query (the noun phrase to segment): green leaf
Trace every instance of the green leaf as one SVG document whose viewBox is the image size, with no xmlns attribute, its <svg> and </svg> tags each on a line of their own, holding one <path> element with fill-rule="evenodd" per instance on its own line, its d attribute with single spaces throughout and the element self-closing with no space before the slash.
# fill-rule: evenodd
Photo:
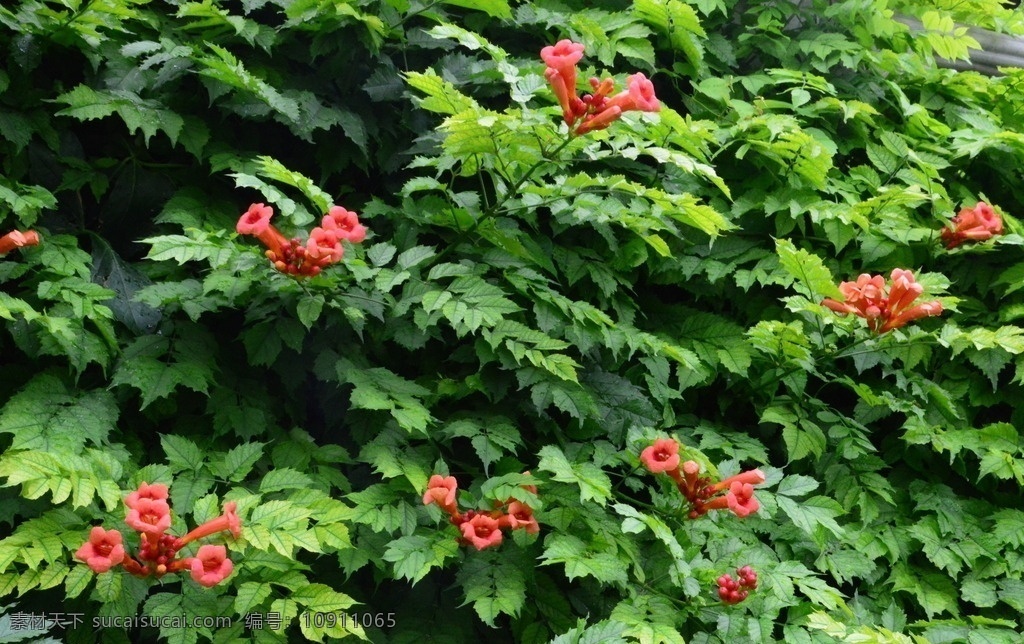
<svg viewBox="0 0 1024 644">
<path fill-rule="evenodd" d="M 627 582 L 626 570 L 620 558 L 612 552 L 604 551 L 595 551 L 589 548 L 586 543 L 577 537 L 565 534 L 554 534 L 545 540 L 545 550 L 541 558 L 544 564 L 564 563 L 567 578 L 571 581 L 579 577 L 591 576 L 603 583 L 623 584 Z"/>
<path fill-rule="evenodd" d="M 629 640 L 624 637 L 627 626 L 619 622 L 607 620 L 603 620 L 588 626 L 585 619 L 580 618 L 576 627 L 551 640 L 549 644 L 628 644 Z"/>
<path fill-rule="evenodd" d="M 842 296 L 831 273 L 820 258 L 802 249 L 797 249 L 793 243 L 787 239 L 775 239 L 776 251 L 779 257 L 781 266 L 797 281 L 793 287 L 801 294 L 816 302 L 825 297 L 838 298 L 841 302 Z"/>
<path fill-rule="evenodd" d="M 267 472 L 260 483 L 259 490 L 265 494 L 290 489 L 309 489 L 314 487 L 314 482 L 308 475 L 288 467 L 280 467 Z"/>
<path fill-rule="evenodd" d="M 142 397 L 141 409 L 148 407 L 153 401 L 170 396 L 178 387 L 183 386 L 197 392 L 206 393 L 213 378 L 213 373 L 209 366 L 177 351 L 171 353 L 179 360 L 170 361 L 165 358 L 170 344 L 160 336 L 147 335 L 140 337 L 126 348 L 111 381 L 111 385 L 127 385 L 139 390 Z"/>
<path fill-rule="evenodd" d="M 673 48 L 682 51 L 694 67 L 700 67 L 703 60 L 704 49 L 701 43 L 706 37 L 696 12 L 690 5 L 678 0 L 635 0 L 633 8 L 644 22 L 667 34 Z"/>
<path fill-rule="evenodd" d="M 282 93 L 265 81 L 249 71 L 237 58 L 226 49 L 211 43 L 205 43 L 213 55 L 195 56 L 196 62 L 200 64 L 199 74 L 216 81 L 254 98 L 285 118 L 286 122 L 297 123 L 301 117 L 299 103 L 292 98 L 285 97 Z"/>
<path fill-rule="evenodd" d="M 105 302 L 117 320 L 126 326 L 136 335 L 152 332 L 161 319 L 161 311 L 135 299 L 136 292 L 153 284 L 141 271 L 125 261 L 103 239 L 93 238 L 93 248 L 91 277 L 94 282 L 115 292 L 116 297 Z"/>
<path fill-rule="evenodd" d="M 521 568 L 511 562 L 492 563 L 482 558 L 478 557 L 465 561 L 458 575 L 458 580 L 464 590 L 466 598 L 462 605 L 471 603 L 481 620 L 494 629 L 495 618 L 502 614 L 515 618 L 523 607 L 526 597 L 526 586 Z"/>
<path fill-rule="evenodd" d="M 580 490 L 580 502 L 592 500 L 604 505 L 611 496 L 611 482 L 607 475 L 598 466 L 591 462 L 570 463 L 561 449 L 553 445 L 547 445 L 539 451 L 540 460 L 537 466 L 539 470 L 551 472 L 554 480 L 577 485 Z"/>
<path fill-rule="evenodd" d="M 795 583 L 797 587 L 802 592 L 816 605 L 825 607 L 830 610 L 834 610 L 844 603 L 844 595 L 837 590 L 831 587 L 823 580 L 817 577 L 806 577 L 796 579 Z"/>
<path fill-rule="evenodd" d="M 443 114 L 456 114 L 471 110 L 476 111 L 480 109 L 474 100 L 458 91 L 453 84 L 440 78 L 432 69 L 428 69 L 424 72 L 407 72 L 405 76 L 406 82 L 413 88 L 426 95 L 426 98 L 419 99 L 419 105 L 422 109 Z"/>
<path fill-rule="evenodd" d="M 891 578 L 894 590 L 907 592 L 915 597 L 929 619 L 942 612 L 947 612 L 954 616 L 958 616 L 957 601 L 957 593 L 952 581 L 946 574 L 933 572 L 920 573 L 901 563 L 894 567 Z"/>
<path fill-rule="evenodd" d="M 299 300 L 296 311 L 299 320 L 306 329 L 311 329 L 313 325 L 320 317 L 326 299 L 321 295 L 315 295 L 313 296 L 306 296 Z"/>
<path fill-rule="evenodd" d="M 165 434 L 160 437 L 161 444 L 173 471 L 196 470 L 200 469 L 205 461 L 204 454 L 196 444 L 186 438 L 172 434 Z"/>
<path fill-rule="evenodd" d="M 443 566 L 445 560 L 457 555 L 459 547 L 454 535 L 438 529 L 430 538 L 420 535 L 410 535 L 401 537 L 389 543 L 382 557 L 384 561 L 393 563 L 395 577 L 408 579 L 412 584 L 416 584 L 434 568 Z"/>
<path fill-rule="evenodd" d="M 506 20 L 512 20 L 512 12 L 507 0 L 442 0 L 442 4 L 450 5 L 460 7 L 482 11 L 486 13 L 491 17 Z"/>
<path fill-rule="evenodd" d="M 621 516 L 636 520 L 652 532 L 666 547 L 671 557 L 671 564 L 669 571 L 674 585 L 681 586 L 684 580 L 691 575 L 691 570 L 687 562 L 688 557 L 669 526 L 656 516 L 642 513 L 632 507 L 625 504 L 614 504 L 613 509 Z M 623 532 L 626 532 L 624 522 Z"/>
<path fill-rule="evenodd" d="M 846 535 L 844 529 L 835 521 L 835 517 L 844 513 L 842 506 L 830 498 L 822 496 L 811 497 L 803 501 L 797 501 L 785 496 L 779 496 L 777 499 L 780 507 L 800 529 L 820 543 L 825 543 L 818 528 L 824 528 L 837 538 L 842 538 Z"/>
<path fill-rule="evenodd" d="M 246 478 L 256 463 L 263 455 L 263 449 L 267 443 L 255 442 L 247 442 L 236 446 L 226 453 L 222 459 L 211 461 L 210 468 L 215 475 L 234 482 L 240 482 Z"/>
<path fill-rule="evenodd" d="M 13 434 L 9 449 L 44 450 L 56 452 L 79 452 L 88 443 L 101 447 L 106 444 L 108 434 L 115 426 L 119 413 L 117 404 L 111 393 L 105 390 L 87 391 L 73 391 L 57 376 L 44 372 L 35 376 L 18 393 L 11 397 L 0 413 L 0 433 Z"/>
<path fill-rule="evenodd" d="M 306 613 L 317 614 L 331 614 L 336 616 L 340 613 L 344 613 L 357 602 L 349 596 L 334 590 L 325 584 L 313 583 L 302 587 L 290 594 L 289 598 L 297 604 L 304 607 Z M 340 620 L 332 624 L 328 622 L 323 628 L 317 626 L 306 619 L 300 619 L 299 624 L 304 636 L 310 640 L 320 641 L 324 635 L 339 639 L 353 633 L 360 634 L 362 630 L 350 621 Z"/>
<path fill-rule="evenodd" d="M 68 116 L 81 120 L 88 120 L 106 117 L 116 112 L 123 119 L 131 134 L 141 129 L 147 146 L 153 135 L 158 131 L 163 131 L 175 146 L 185 124 L 181 116 L 165 107 L 159 101 L 143 99 L 133 92 L 126 90 L 95 90 L 81 83 L 72 90 L 57 97 L 54 101 L 69 106 L 56 112 L 56 116 Z"/>
<path fill-rule="evenodd" d="M 209 260 L 210 265 L 214 267 L 222 266 L 227 263 L 235 251 L 224 238 L 225 233 L 218 233 L 214 234 L 197 231 L 193 231 L 193 236 L 177 235 L 168 235 L 143 239 L 142 243 L 148 243 L 152 246 L 146 258 L 156 261 L 174 260 L 179 264 L 184 264 L 191 261 Z"/>
<path fill-rule="evenodd" d="M 317 186 L 312 180 L 298 172 L 289 169 L 276 159 L 271 156 L 257 156 L 258 172 L 262 176 L 296 188 L 323 214 L 327 214 L 329 210 L 334 204 L 332 197 Z"/>
<path fill-rule="evenodd" d="M 776 487 L 776 494 L 792 497 L 799 497 L 809 493 L 818 488 L 820 483 L 811 477 L 800 475 L 791 475 L 783 478 Z"/>
<path fill-rule="evenodd" d="M 272 591 L 272 587 L 270 583 L 264 582 L 254 582 L 250 581 L 239 584 L 236 596 L 234 600 L 234 609 L 239 614 L 246 614 L 258 607 L 269 597 Z"/>
<path fill-rule="evenodd" d="M 30 186 L 11 181 L 0 175 L 0 202 L 7 205 L 22 225 L 27 227 L 35 224 L 42 210 L 54 208 L 57 203 L 56 198 L 52 193 L 41 186 Z"/>
<path fill-rule="evenodd" d="M 403 429 L 425 433 L 427 427 L 433 420 L 429 411 L 419 399 L 431 392 L 426 389 L 384 368 L 359 369 L 347 361 L 343 360 L 338 363 L 336 368 L 339 379 L 354 386 L 351 396 L 351 403 L 354 408 L 374 410 L 388 410 Z"/>
</svg>

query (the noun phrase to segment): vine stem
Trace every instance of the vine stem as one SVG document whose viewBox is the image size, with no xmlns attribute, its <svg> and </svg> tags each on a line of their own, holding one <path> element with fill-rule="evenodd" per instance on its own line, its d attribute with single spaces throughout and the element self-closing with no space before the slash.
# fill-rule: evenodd
<svg viewBox="0 0 1024 644">
<path fill-rule="evenodd" d="M 484 221 L 488 220 L 496 214 L 502 206 L 515 196 L 526 182 L 544 163 L 557 161 L 556 157 L 575 139 L 570 135 L 551 151 L 546 153 L 542 150 L 542 158 L 533 163 L 505 193 L 503 197 L 497 200 L 485 209 L 481 213 L 466 230 L 460 232 L 457 240 L 450 244 L 434 257 L 432 265 L 436 265 L 446 257 L 463 241 L 476 231 Z"/>
</svg>

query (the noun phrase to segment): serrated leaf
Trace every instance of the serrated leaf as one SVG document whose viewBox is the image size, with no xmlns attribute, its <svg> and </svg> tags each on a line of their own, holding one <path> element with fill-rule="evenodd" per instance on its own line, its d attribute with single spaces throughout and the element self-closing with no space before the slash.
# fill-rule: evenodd
<svg viewBox="0 0 1024 644">
<path fill-rule="evenodd" d="M 345 361 L 340 361 L 337 366 L 338 378 L 354 386 L 350 399 L 353 407 L 364 409 L 389 411 L 401 427 L 409 431 L 425 432 L 428 425 L 433 419 L 429 411 L 418 398 L 429 394 L 428 390 L 384 368 L 358 369 Z"/>
<path fill-rule="evenodd" d="M 172 470 L 199 470 L 205 462 L 205 456 L 198 446 L 187 438 L 172 434 L 165 434 L 160 437 L 161 444 Z"/>
<path fill-rule="evenodd" d="M 264 493 L 269 493 L 289 489 L 309 489 L 313 487 L 313 480 L 307 475 L 294 469 L 286 467 L 277 467 L 270 471 L 265 475 L 260 483 L 259 490 Z"/>
<path fill-rule="evenodd" d="M 476 558 L 466 562 L 459 573 L 458 580 L 465 592 L 465 600 L 462 605 L 471 603 L 481 620 L 493 628 L 497 617 L 503 614 L 513 618 L 517 617 L 525 602 L 526 594 L 526 587 L 522 571 L 514 564 L 508 562 L 492 563 L 481 558 Z"/>
<path fill-rule="evenodd" d="M 405 77 L 406 82 L 413 88 L 426 95 L 426 98 L 419 99 L 419 106 L 426 110 L 443 114 L 456 114 L 470 110 L 479 111 L 479 107 L 473 99 L 461 93 L 449 82 L 441 79 L 433 70 L 429 69 L 424 72 L 406 72 Z"/>
<path fill-rule="evenodd" d="M 507 20 L 512 19 L 512 12 L 507 0 L 442 0 L 442 4 L 444 4 L 482 11 L 492 17 Z"/>
<path fill-rule="evenodd" d="M 81 120 L 88 120 L 102 118 L 116 112 L 123 120 L 131 133 L 141 129 L 147 146 L 153 135 L 158 131 L 163 131 L 174 146 L 184 126 L 184 121 L 180 115 L 164 107 L 161 102 L 142 98 L 133 92 L 126 90 L 95 90 L 81 83 L 72 90 L 57 97 L 54 101 L 69 105 L 55 114 L 59 116 L 68 116 Z"/>
<path fill-rule="evenodd" d="M 264 582 L 250 582 L 241 583 L 238 587 L 236 596 L 234 600 L 234 609 L 239 614 L 246 614 L 262 604 L 264 600 L 268 598 L 272 591 L 272 587 L 270 583 Z"/>
<path fill-rule="evenodd" d="M 111 310 L 117 320 L 128 327 L 132 332 L 138 335 L 152 332 L 161 319 L 161 311 L 135 299 L 136 292 L 152 284 L 152 281 L 132 265 L 124 261 L 105 241 L 97 239 L 93 243 L 92 266 L 91 277 L 94 282 L 115 292 L 117 296 L 104 302 Z"/>
<path fill-rule="evenodd" d="M 591 500 L 603 504 L 611 497 L 611 482 L 607 475 L 597 466 L 593 462 L 570 463 L 561 449 L 556 446 L 549 445 L 542 448 L 539 453 L 540 459 L 537 469 L 550 472 L 554 475 L 553 479 L 560 482 L 576 484 L 580 490 L 580 499 L 582 503 Z"/>
<path fill-rule="evenodd" d="M 210 469 L 214 474 L 231 481 L 238 482 L 245 479 L 255 464 L 263 456 L 263 449 L 266 443 L 256 442 L 247 442 L 236 446 L 226 453 L 222 459 L 211 462 Z"/>
<path fill-rule="evenodd" d="M 947 612 L 954 616 L 958 615 L 957 604 L 957 593 L 950 578 L 942 573 L 912 571 L 906 564 L 900 564 L 895 567 L 891 578 L 894 590 L 907 592 L 915 597 L 929 619 L 942 612 Z"/>
<path fill-rule="evenodd" d="M 794 524 L 810 536 L 818 539 L 818 528 L 821 527 L 832 533 L 837 538 L 844 538 L 845 530 L 835 521 L 835 517 L 843 514 L 843 508 L 832 499 L 822 496 L 811 497 L 803 501 L 797 501 L 785 496 L 777 496 L 779 506 L 790 518 Z"/>
<path fill-rule="evenodd" d="M 88 442 L 101 447 L 106 441 L 106 437 L 117 421 L 119 411 L 116 403 L 109 391 L 74 391 L 69 389 L 60 378 L 45 372 L 37 375 L 7 402 L 0 413 L 0 432 L 14 435 L 8 449 L 47 450 L 55 452 L 79 452 Z"/>
<path fill-rule="evenodd" d="M 800 497 L 813 491 L 819 487 L 820 483 L 811 477 L 800 475 L 791 475 L 783 478 L 776 487 L 776 494 L 792 497 Z"/>
<path fill-rule="evenodd" d="M 578 577 L 592 576 L 600 582 L 622 584 L 628 580 L 626 570 L 618 556 L 609 551 L 594 551 L 587 547 L 587 544 L 577 537 L 564 534 L 554 534 L 546 540 L 544 553 L 541 557 L 544 565 L 559 563 L 564 563 L 567 578 L 571 581 Z"/>
<path fill-rule="evenodd" d="M 779 257 L 781 266 L 796 280 L 794 287 L 801 294 L 816 302 L 826 297 L 837 298 L 840 302 L 843 298 L 831 273 L 820 258 L 802 249 L 797 249 L 793 243 L 786 239 L 776 239 L 776 251 Z"/>
<path fill-rule="evenodd" d="M 415 584 L 428 574 L 432 568 L 443 566 L 445 560 L 456 555 L 459 549 L 458 544 L 454 536 L 439 531 L 430 538 L 420 535 L 410 535 L 401 537 L 389 543 L 382 557 L 384 561 L 393 562 L 395 578 L 404 578 Z"/>
<path fill-rule="evenodd" d="M 313 296 L 306 296 L 299 300 L 296 310 L 298 318 L 306 329 L 310 329 L 320 316 L 325 302 L 323 295 L 315 295 Z"/>
</svg>

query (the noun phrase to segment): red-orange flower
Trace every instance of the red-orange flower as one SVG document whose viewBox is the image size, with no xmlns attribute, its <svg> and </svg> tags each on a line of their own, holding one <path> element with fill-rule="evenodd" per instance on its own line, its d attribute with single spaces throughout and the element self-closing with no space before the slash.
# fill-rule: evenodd
<svg viewBox="0 0 1024 644">
<path fill-rule="evenodd" d="M 577 96 L 577 65 L 583 54 L 584 45 L 563 39 L 555 45 L 542 48 L 541 56 L 547 66 L 544 73 L 563 112 L 563 118 L 573 135 L 581 135 L 591 131 L 605 128 L 620 117 L 622 113 L 631 110 L 658 111 L 660 107 L 653 85 L 641 72 L 628 77 L 627 89 L 611 97 L 615 83 L 610 79 L 600 80 L 591 77 L 590 82 L 593 92 L 582 97 Z"/>
<path fill-rule="evenodd" d="M 137 531 L 159 537 L 171 526 L 170 508 L 166 501 L 149 498 L 139 498 L 130 509 L 124 522 Z"/>
<path fill-rule="evenodd" d="M 570 127 L 576 118 L 574 106 L 577 101 L 576 93 L 577 71 L 576 66 L 583 54 L 584 46 L 564 38 L 555 45 L 542 48 L 541 57 L 547 66 L 545 76 L 551 85 L 553 91 L 563 111 L 563 118 Z"/>
<path fill-rule="evenodd" d="M 213 587 L 228 577 L 234 568 L 231 560 L 227 558 L 227 552 L 224 545 L 204 545 L 199 548 L 195 557 L 190 559 L 191 576 L 196 582 L 205 587 Z"/>
<path fill-rule="evenodd" d="M 524 489 L 534 494 L 537 494 L 537 487 L 532 484 L 520 486 Z M 531 471 L 527 470 L 522 473 L 525 475 L 531 475 Z"/>
<path fill-rule="evenodd" d="M 223 514 L 198 526 L 184 536 L 176 540 L 173 545 L 174 550 L 179 550 L 190 542 L 225 530 L 230 531 L 233 537 L 237 539 L 241 533 L 241 522 L 236 512 L 237 502 L 228 502 L 223 505 Z"/>
<path fill-rule="evenodd" d="M 914 301 L 923 293 L 923 286 L 917 282 L 911 271 L 897 268 L 892 271 L 891 278 L 892 283 L 887 290 L 884 278 L 880 275 L 873 276 L 866 274 L 860 275 L 856 282 L 842 282 L 839 287 L 846 301 L 841 302 L 828 298 L 821 302 L 824 306 L 842 315 L 850 313 L 865 318 L 871 331 L 883 333 L 903 326 L 910 322 L 923 317 L 942 314 L 942 302 L 934 301 L 913 305 Z"/>
<path fill-rule="evenodd" d="M 423 501 L 424 505 L 435 503 L 448 513 L 453 516 L 457 514 L 456 496 L 457 486 L 457 481 L 455 477 L 451 476 L 445 477 L 436 474 L 431 476 L 428 482 L 428 488 L 423 496 Z"/>
<path fill-rule="evenodd" d="M 759 468 L 753 470 L 745 471 L 725 479 L 713 485 L 712 488 L 716 492 L 730 487 L 733 483 L 738 482 L 745 484 L 756 485 L 764 483 L 766 476 Z"/>
<path fill-rule="evenodd" d="M 75 558 L 86 563 L 95 573 L 102 573 L 121 563 L 125 557 L 125 552 L 122 542 L 122 535 L 116 530 L 105 530 L 99 526 L 95 526 L 90 532 L 89 540 L 76 551 Z"/>
<path fill-rule="evenodd" d="M 750 484 L 735 481 L 730 485 L 729 492 L 725 495 L 729 509 L 737 516 L 741 518 L 745 517 L 755 512 L 759 509 L 759 503 L 754 496 L 754 487 Z"/>
<path fill-rule="evenodd" d="M 717 496 L 703 504 L 704 510 L 729 508 L 738 517 L 743 518 L 759 510 L 759 503 L 754 496 L 754 485 L 733 481 L 730 486 L 728 492 L 723 496 Z"/>
<path fill-rule="evenodd" d="M 0 237 L 0 255 L 5 254 L 16 248 L 39 245 L 41 239 L 38 233 L 34 230 L 22 231 L 15 230 Z"/>
<path fill-rule="evenodd" d="M 129 508 L 133 508 L 140 499 L 147 499 L 161 501 L 166 501 L 168 498 L 168 489 L 166 485 L 162 484 L 149 484 L 146 482 L 142 482 L 137 490 L 130 493 L 126 498 L 125 503 Z"/>
<path fill-rule="evenodd" d="M 601 109 L 594 114 L 584 117 L 584 121 L 576 130 L 577 136 L 593 130 L 603 129 L 619 118 L 623 112 L 635 110 L 653 112 L 660 110 L 660 104 L 655 94 L 653 85 L 642 72 L 628 77 L 628 89 L 606 100 Z"/>
<path fill-rule="evenodd" d="M 311 232 L 306 247 L 306 258 L 313 261 L 320 266 L 325 266 L 340 261 L 343 255 L 343 251 L 338 234 L 334 231 L 320 227 L 316 227 Z"/>
<path fill-rule="evenodd" d="M 568 39 L 559 40 L 555 45 L 543 47 L 540 53 L 542 59 L 548 67 L 557 70 L 565 79 L 574 81 L 577 63 L 581 60 L 585 48 L 583 44 L 574 42 Z M 570 87 L 575 89 L 575 82 L 571 82 Z"/>
<path fill-rule="evenodd" d="M 297 277 L 310 277 L 318 275 L 323 268 L 340 261 L 343 255 L 341 239 L 357 244 L 366 238 L 367 228 L 360 224 L 356 214 L 339 206 L 332 206 L 322 220 L 322 225 L 313 229 L 305 242 L 299 236 L 288 240 L 269 222 L 273 214 L 272 207 L 259 203 L 252 204 L 247 212 L 242 215 L 236 226 L 238 233 L 255 235 L 267 247 L 266 256 L 278 271 Z"/>
<path fill-rule="evenodd" d="M 253 203 L 249 208 L 240 218 L 236 225 L 236 231 L 240 234 L 257 236 L 265 232 L 270 227 L 270 220 L 274 213 L 273 208 L 262 203 Z"/>
<path fill-rule="evenodd" d="M 513 501 L 507 507 L 508 514 L 498 520 L 500 524 L 504 520 L 511 529 L 525 529 L 528 534 L 535 534 L 539 532 L 540 528 L 531 508 L 517 501 Z"/>
<path fill-rule="evenodd" d="M 268 249 L 268 256 L 272 262 L 283 258 L 284 249 L 288 244 L 288 240 L 269 222 L 274 213 L 273 208 L 262 203 L 254 203 L 249 208 L 247 212 L 243 213 L 236 225 L 236 230 L 239 234 L 252 235 L 258 238 Z"/>
<path fill-rule="evenodd" d="M 946 245 L 947 249 L 952 249 L 966 241 L 983 241 L 1003 233 L 1003 225 L 1001 217 L 990 205 L 979 201 L 973 208 L 964 208 L 952 219 L 950 227 L 943 228 L 940 234 L 942 240 Z"/>
<path fill-rule="evenodd" d="M 656 473 L 673 471 L 677 469 L 679 465 L 680 459 L 678 454 L 679 446 L 678 442 L 672 439 L 659 439 L 641 452 L 640 459 L 651 472 Z"/>
<path fill-rule="evenodd" d="M 0 238 L 0 254 L 5 254 L 13 249 L 28 246 L 38 245 L 40 241 L 40 235 L 34 230 L 24 231 L 14 230 Z"/>
<path fill-rule="evenodd" d="M 335 233 L 339 239 L 343 239 L 353 243 L 360 243 L 366 239 L 367 228 L 360 224 L 356 213 L 335 205 L 330 208 L 328 213 L 322 220 L 322 227 Z"/>
<path fill-rule="evenodd" d="M 463 522 L 459 527 L 463 534 L 463 538 L 479 550 L 499 545 L 502 540 L 502 534 L 498 520 L 483 514 L 477 514 L 467 521 Z"/>
</svg>

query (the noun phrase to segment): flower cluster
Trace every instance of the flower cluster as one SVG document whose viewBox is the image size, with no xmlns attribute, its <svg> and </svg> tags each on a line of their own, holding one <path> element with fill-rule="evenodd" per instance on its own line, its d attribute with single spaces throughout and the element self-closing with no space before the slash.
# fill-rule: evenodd
<svg viewBox="0 0 1024 644">
<path fill-rule="evenodd" d="M 838 287 L 844 297 L 843 303 L 827 297 L 821 304 L 840 314 L 852 313 L 867 320 L 869 329 L 878 333 L 883 333 L 903 326 L 910 322 L 924 317 L 940 315 L 943 310 L 941 302 L 935 301 L 913 304 L 916 299 L 923 293 L 923 286 L 917 282 L 910 270 L 894 269 L 890 276 L 892 283 L 888 288 L 882 275 L 861 274 L 855 282 L 842 282 Z"/>
<path fill-rule="evenodd" d="M 99 526 L 93 527 L 87 542 L 80 547 L 74 557 L 87 564 L 95 573 L 103 573 L 120 564 L 127 572 L 140 577 L 153 576 L 159 578 L 168 573 L 188 571 L 196 582 L 206 587 L 212 587 L 227 578 L 234 568 L 224 545 L 202 545 L 194 557 L 177 558 L 178 552 L 192 541 L 226 530 L 238 539 L 241 532 L 241 522 L 236 512 L 236 502 L 225 503 L 223 515 L 208 521 L 181 537 L 165 534 L 171 524 L 167 485 L 142 483 L 137 490 L 128 495 L 125 501 L 128 511 L 125 521 L 130 527 L 140 533 L 140 546 L 137 559 L 126 553 L 120 532 L 116 530 L 106 530 Z"/>
<path fill-rule="evenodd" d="M 690 504 L 689 518 L 697 518 L 714 509 L 729 509 L 741 519 L 757 511 L 760 506 L 754 495 L 754 486 L 765 482 L 765 474 L 759 469 L 749 470 L 715 483 L 708 478 L 700 476 L 700 465 L 695 461 L 689 460 L 680 464 L 679 443 L 672 439 L 659 439 L 642 451 L 640 459 L 652 473 L 666 473 L 673 478 L 679 490 Z"/>
<path fill-rule="evenodd" d="M 322 220 L 320 226 L 312 229 L 305 244 L 299 237 L 287 239 L 269 222 L 274 213 L 273 208 L 262 203 L 251 204 L 246 213 L 241 216 L 235 228 L 239 234 L 256 236 L 267 248 L 265 254 L 277 270 L 298 277 L 311 277 L 319 274 L 323 268 L 341 260 L 343 253 L 342 240 L 358 244 L 365 239 L 367 230 L 359 221 L 356 214 L 339 206 L 332 206 Z"/>
<path fill-rule="evenodd" d="M 0 255 L 4 255 L 14 249 L 29 246 L 34 246 L 40 244 L 40 235 L 34 230 L 22 231 L 15 230 L 0 237 Z"/>
<path fill-rule="evenodd" d="M 572 134 L 581 135 L 591 131 L 605 128 L 620 117 L 623 112 L 634 110 L 650 112 L 658 111 L 660 107 L 653 85 L 642 72 L 628 76 L 626 90 L 613 95 L 614 83 L 611 77 L 601 81 L 595 77 L 589 80 L 593 92 L 581 97 L 577 96 L 577 64 L 582 57 L 584 48 L 582 44 L 565 39 L 552 46 L 543 47 L 541 57 L 546 65 L 545 75 L 562 109 L 564 119 Z"/>
<path fill-rule="evenodd" d="M 725 574 L 717 579 L 718 587 L 718 594 L 721 600 L 727 604 L 736 604 L 746 599 L 750 591 L 756 589 L 757 585 L 757 573 L 749 566 L 744 566 L 736 571 L 738 579 L 734 580 L 731 575 Z"/>
<path fill-rule="evenodd" d="M 456 501 L 457 483 L 455 477 L 450 476 L 432 475 L 428 483 L 428 488 L 422 497 L 424 505 L 436 504 L 449 515 L 451 523 L 459 528 L 462 534 L 458 541 L 463 545 L 472 545 L 479 550 L 500 545 L 503 538 L 502 529 L 522 529 L 531 534 L 537 534 L 540 528 L 531 508 L 519 501 L 509 500 L 491 512 L 479 512 L 471 510 L 460 514 Z M 526 485 L 524 489 L 536 494 L 536 486 Z"/>
<path fill-rule="evenodd" d="M 943 228 L 941 232 L 941 238 L 947 249 L 952 249 L 968 240 L 977 241 L 983 241 L 1003 233 L 1003 224 L 1001 216 L 988 204 L 983 202 L 978 202 L 974 208 L 964 208 L 952 219 L 950 227 Z"/>
</svg>

